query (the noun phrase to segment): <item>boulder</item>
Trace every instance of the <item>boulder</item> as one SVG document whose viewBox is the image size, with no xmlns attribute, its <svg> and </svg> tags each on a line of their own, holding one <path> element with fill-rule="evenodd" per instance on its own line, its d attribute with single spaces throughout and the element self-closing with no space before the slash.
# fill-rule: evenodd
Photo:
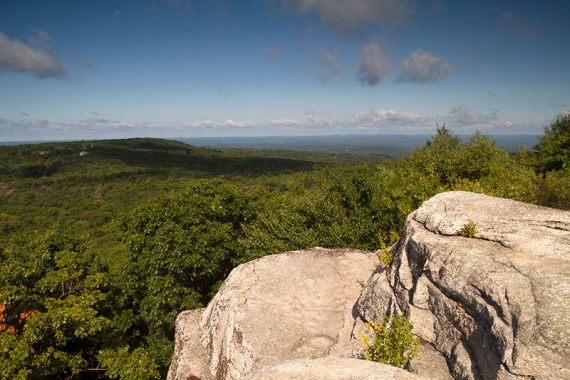
<svg viewBox="0 0 570 380">
<path fill-rule="evenodd" d="M 509 200 L 464 192 L 446 192 L 433 197 L 409 216 L 400 240 L 392 249 L 393 263 L 387 271 L 379 267 L 369 280 L 358 301 L 354 335 L 358 334 L 364 322 L 376 320 L 386 313 L 402 313 L 408 315 L 414 324 L 414 331 L 429 347 L 444 356 L 448 368 L 432 368 L 432 378 L 443 378 L 445 369 L 455 379 L 570 379 L 570 213 Z M 470 222 L 476 223 L 476 232 L 473 238 L 460 236 L 462 228 Z M 411 369 L 427 376 L 429 367 L 413 364 Z"/>
<path fill-rule="evenodd" d="M 176 325 L 176 347 L 168 378 L 185 380 L 193 376 L 202 379 L 236 379 L 251 378 L 259 369 L 278 365 L 288 360 L 321 358 L 329 356 L 350 358 L 358 343 L 351 340 L 351 336 L 354 320 L 354 305 L 364 285 L 378 265 L 377 254 L 353 250 L 332 250 L 316 248 L 310 250 L 291 252 L 269 256 L 244 264 L 234 269 L 205 310 L 185 312 L 178 317 Z"/>
</svg>

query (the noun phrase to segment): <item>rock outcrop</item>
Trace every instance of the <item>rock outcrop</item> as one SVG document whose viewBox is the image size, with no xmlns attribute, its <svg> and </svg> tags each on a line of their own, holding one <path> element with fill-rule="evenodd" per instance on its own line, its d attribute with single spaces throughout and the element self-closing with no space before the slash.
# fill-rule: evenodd
<svg viewBox="0 0 570 380">
<path fill-rule="evenodd" d="M 277 365 L 287 360 L 321 358 L 329 355 L 350 357 L 353 350 L 351 335 L 354 321 L 353 308 L 362 288 L 378 265 L 378 255 L 354 250 L 330 250 L 316 249 L 267 256 L 235 268 L 205 310 L 184 312 L 177 318 L 176 348 L 168 378 L 186 380 L 190 374 L 202 379 L 237 379 L 250 378 L 260 369 Z"/>
<path fill-rule="evenodd" d="M 416 334 L 445 357 L 450 374 L 457 379 L 570 379 L 570 213 L 466 192 L 447 192 L 433 197 L 409 216 L 401 238 L 392 250 L 394 261 L 388 272 L 378 269 L 368 282 L 357 304 L 359 319 L 367 321 L 376 320 L 389 311 L 410 315 Z M 461 230 L 470 220 L 476 224 L 477 232 L 473 238 L 459 236 Z"/>
<path fill-rule="evenodd" d="M 265 257 L 235 268 L 207 308 L 180 313 L 176 325 L 176 348 L 168 378 L 173 379 L 432 379 L 570 379 L 570 213 L 467 192 L 447 192 L 433 197 L 409 216 L 400 240 L 392 249 L 393 262 L 388 271 L 379 266 L 376 254 L 352 250 L 313 249 Z M 388 366 L 356 359 L 362 348 L 357 336 L 366 332 L 364 322 L 380 320 L 388 312 L 408 315 L 414 324 L 414 332 L 422 339 L 422 348 L 409 369 L 416 374 Z M 460 236 L 460 231 L 470 220 L 476 224 L 476 233 L 472 238 Z"/>
</svg>

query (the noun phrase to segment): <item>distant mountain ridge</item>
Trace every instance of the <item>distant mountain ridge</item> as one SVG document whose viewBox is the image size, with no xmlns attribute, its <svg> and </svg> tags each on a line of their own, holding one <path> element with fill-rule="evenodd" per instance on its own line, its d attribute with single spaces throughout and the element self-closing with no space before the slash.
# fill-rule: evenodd
<svg viewBox="0 0 570 380">
<path fill-rule="evenodd" d="M 407 155 L 414 149 L 422 146 L 433 136 L 429 134 L 419 134 L 415 135 L 403 134 L 373 134 L 367 135 L 352 134 L 348 135 L 302 136 L 234 137 L 212 137 L 178 138 L 176 139 L 196 146 L 218 148 L 279 149 L 284 150 L 313 151 L 336 153 L 367 154 L 383 154 L 393 156 L 402 156 Z M 498 146 L 510 152 L 514 152 L 520 147 L 533 148 L 539 140 L 540 135 L 489 135 L 492 139 L 496 141 Z M 460 139 L 467 141 L 472 135 L 459 135 Z"/>
<path fill-rule="evenodd" d="M 422 146 L 433 136 L 429 134 L 352 134 L 340 135 L 308 136 L 264 136 L 242 137 L 235 136 L 231 137 L 174 137 L 168 139 L 184 142 L 198 147 L 217 148 L 232 148 L 270 150 L 287 150 L 325 152 L 330 153 L 365 154 L 379 154 L 393 156 L 406 156 L 414 149 Z M 488 135 L 503 149 L 513 152 L 522 147 L 533 148 L 537 143 L 541 135 L 532 135 Z M 31 140 L 29 141 L 8 141 L 0 142 L 0 146 L 7 146 L 45 143 L 49 141 Z M 464 141 L 468 140 L 472 135 L 457 135 Z"/>
</svg>

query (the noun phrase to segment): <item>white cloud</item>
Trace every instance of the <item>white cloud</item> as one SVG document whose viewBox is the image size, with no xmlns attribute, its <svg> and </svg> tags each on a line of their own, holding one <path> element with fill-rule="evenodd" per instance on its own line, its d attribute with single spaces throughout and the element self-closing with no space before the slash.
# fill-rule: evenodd
<svg viewBox="0 0 570 380">
<path fill-rule="evenodd" d="M 201 120 L 194 122 L 189 123 L 188 126 L 191 128 L 213 128 L 217 125 L 216 124 L 215 122 L 211 120 L 205 119 L 206 120 Z"/>
<path fill-rule="evenodd" d="M 364 45 L 361 51 L 359 67 L 359 78 L 362 84 L 372 86 L 378 84 L 384 76 L 388 73 L 390 65 L 389 61 L 385 56 L 380 46 L 375 43 L 370 43 Z"/>
<path fill-rule="evenodd" d="M 298 127 L 302 125 L 300 121 L 292 119 L 277 119 L 273 120 L 270 120 L 268 124 L 273 127 Z"/>
<path fill-rule="evenodd" d="M 328 51 L 329 50 L 319 50 L 315 56 L 311 67 L 311 71 L 315 73 L 323 82 L 327 82 L 331 76 L 338 74 L 342 71 L 342 66 L 340 63 L 336 54 Z"/>
<path fill-rule="evenodd" d="M 230 120 L 226 120 L 220 124 L 222 127 L 237 128 L 246 128 L 250 127 L 254 125 L 253 123 L 249 121 L 239 120 L 234 120 L 228 119 Z"/>
<path fill-rule="evenodd" d="M 387 25 L 396 26 L 404 24 L 408 21 L 415 12 L 416 6 L 415 0 L 289 0 L 288 3 L 293 3 L 301 14 L 312 13 L 316 14 L 321 21 L 334 30 L 340 33 L 353 33 L 360 30 L 369 25 Z"/>
<path fill-rule="evenodd" d="M 514 125 L 511 121 L 502 119 L 497 110 L 492 110 L 488 113 L 475 112 L 465 105 L 456 105 L 451 108 L 449 115 L 445 118 L 445 122 L 456 129 L 482 129 L 505 128 L 510 128 Z"/>
<path fill-rule="evenodd" d="M 449 112 L 454 123 L 460 125 L 472 125 L 483 124 L 493 120 L 497 118 L 497 113 L 484 115 L 486 114 L 477 113 L 473 111 L 468 107 L 464 105 L 454 105 Z"/>
<path fill-rule="evenodd" d="M 419 114 L 393 110 L 391 109 L 384 109 L 381 108 L 356 115 L 354 122 L 358 124 L 367 124 L 371 125 L 376 124 L 383 124 L 393 126 L 412 126 L 416 127 L 429 125 L 433 125 L 433 119 Z"/>
<path fill-rule="evenodd" d="M 254 127 L 257 125 L 253 122 L 245 120 L 235 120 L 231 119 L 223 120 L 213 120 L 205 119 L 197 121 L 185 123 L 183 122 L 164 122 L 160 124 L 166 129 L 174 128 L 178 130 L 186 130 L 186 131 L 203 129 L 210 130 L 219 130 L 238 131 L 249 128 Z"/>
<path fill-rule="evenodd" d="M 379 108 L 354 115 L 346 124 L 358 131 L 369 133 L 418 133 L 434 130 L 435 120 L 431 117 L 419 114 L 389 109 Z"/>
<path fill-rule="evenodd" d="M 51 78 L 67 78 L 67 74 L 65 69 L 59 59 L 52 51 L 49 46 L 50 39 L 48 34 L 43 31 L 35 30 L 37 36 L 32 39 L 30 46 L 16 39 L 11 39 L 4 34 L 0 32 L 0 70 L 23 72 L 30 72 L 40 79 Z"/>
<path fill-rule="evenodd" d="M 433 132 L 436 123 L 443 124 L 455 131 L 460 132 L 472 132 L 479 129 L 482 130 L 507 130 L 516 127 L 525 129 L 529 126 L 516 125 L 511 121 L 502 118 L 497 110 L 492 110 L 488 113 L 477 112 L 464 105 L 456 105 L 451 108 L 448 114 L 441 116 L 433 116 L 382 108 L 375 109 L 367 112 L 356 114 L 349 122 L 349 124 L 359 127 L 359 129 L 367 129 L 379 132 L 387 131 L 392 132 Z"/>
<path fill-rule="evenodd" d="M 334 120 L 330 118 L 318 115 L 309 115 L 304 118 L 301 122 L 301 126 L 308 128 L 321 128 L 334 127 L 338 127 L 339 120 Z"/>
<path fill-rule="evenodd" d="M 443 80 L 449 74 L 452 69 L 452 67 L 445 58 L 433 55 L 431 52 L 422 50 L 416 50 L 411 55 L 411 57 L 403 60 L 401 66 L 401 73 L 397 80 L 401 82 L 410 82 L 425 83 Z"/>
</svg>

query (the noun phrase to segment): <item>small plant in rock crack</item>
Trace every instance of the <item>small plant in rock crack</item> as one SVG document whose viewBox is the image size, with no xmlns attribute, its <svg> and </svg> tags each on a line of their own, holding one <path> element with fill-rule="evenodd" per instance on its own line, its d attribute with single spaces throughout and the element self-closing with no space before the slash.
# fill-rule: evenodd
<svg viewBox="0 0 570 380">
<path fill-rule="evenodd" d="M 365 347 L 364 356 L 367 360 L 383 363 L 402 368 L 408 364 L 418 353 L 420 344 L 419 339 L 412 333 L 413 325 L 408 318 L 402 315 L 386 315 L 381 322 L 371 322 L 365 325 L 374 333 L 374 340 L 371 342 L 364 334 L 360 334 L 359 338 Z"/>
<path fill-rule="evenodd" d="M 459 232 L 459 236 L 470 238 L 474 238 L 477 232 L 477 225 L 474 221 L 470 220 L 468 220 L 468 222 L 463 226 Z"/>
<path fill-rule="evenodd" d="M 393 255 L 389 250 L 385 249 L 380 252 L 378 256 L 384 267 L 387 271 L 389 269 L 393 261 Z"/>
</svg>

